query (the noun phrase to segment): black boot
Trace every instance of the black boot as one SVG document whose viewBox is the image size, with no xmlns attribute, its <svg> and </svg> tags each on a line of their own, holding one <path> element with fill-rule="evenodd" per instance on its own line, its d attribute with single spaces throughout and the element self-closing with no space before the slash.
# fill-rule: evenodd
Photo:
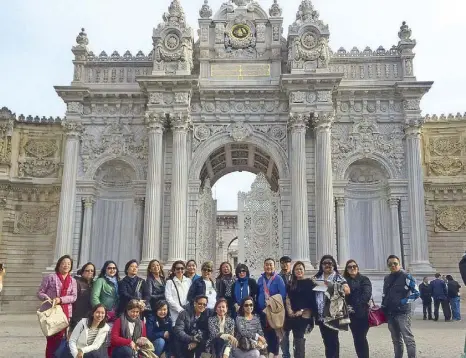
<svg viewBox="0 0 466 358">
<path fill-rule="evenodd" d="M 305 338 L 299 338 L 295 339 L 294 337 L 294 358 L 305 358 Z"/>
</svg>

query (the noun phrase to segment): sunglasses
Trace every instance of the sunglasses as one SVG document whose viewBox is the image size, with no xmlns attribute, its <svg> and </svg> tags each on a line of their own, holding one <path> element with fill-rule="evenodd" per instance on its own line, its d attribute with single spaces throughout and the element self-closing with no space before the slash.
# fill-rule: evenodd
<svg viewBox="0 0 466 358">
<path fill-rule="evenodd" d="M 253 306 L 252 302 L 251 304 L 244 304 L 244 307 L 253 307 Z"/>
<path fill-rule="evenodd" d="M 390 267 L 395 266 L 395 267 L 399 265 L 399 263 L 397 262 L 390 262 L 392 263 L 388 263 L 388 267 Z"/>
<path fill-rule="evenodd" d="M 356 265 L 349 265 L 348 264 L 347 269 L 355 269 L 359 267 Z"/>
<path fill-rule="evenodd" d="M 177 271 L 182 271 L 186 269 L 183 267 L 175 267 L 176 272 Z"/>
<path fill-rule="evenodd" d="M 240 270 L 239 273 L 247 273 L 247 271 L 245 270 Z"/>
<path fill-rule="evenodd" d="M 321 264 L 323 265 L 328 266 L 333 266 L 333 262 L 331 261 L 325 261 Z"/>
<path fill-rule="evenodd" d="M 202 269 L 202 271 L 207 272 L 212 272 L 212 269 Z"/>
<path fill-rule="evenodd" d="M 114 267 L 107 267 L 107 270 L 115 270 L 118 268 Z"/>
<path fill-rule="evenodd" d="M 198 306 L 205 307 L 207 306 L 207 303 L 197 303 Z"/>
</svg>

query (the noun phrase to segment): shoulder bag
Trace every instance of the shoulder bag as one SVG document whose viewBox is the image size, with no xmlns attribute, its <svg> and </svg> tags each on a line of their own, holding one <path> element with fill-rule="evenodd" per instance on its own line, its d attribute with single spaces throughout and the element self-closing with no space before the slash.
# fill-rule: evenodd
<svg viewBox="0 0 466 358">
<path fill-rule="evenodd" d="M 56 304 L 50 300 L 45 300 L 41 305 L 37 311 L 37 315 L 40 326 L 44 336 L 48 337 L 56 334 L 69 326 L 69 322 L 61 306 Z M 44 311 L 40 311 L 41 307 L 46 303 L 52 304 L 52 307 Z"/>
<path fill-rule="evenodd" d="M 380 306 L 376 305 L 374 301 L 371 297 L 371 303 L 369 306 L 368 319 L 370 328 L 371 327 L 375 327 L 388 322 L 385 315 L 383 311 Z"/>
</svg>

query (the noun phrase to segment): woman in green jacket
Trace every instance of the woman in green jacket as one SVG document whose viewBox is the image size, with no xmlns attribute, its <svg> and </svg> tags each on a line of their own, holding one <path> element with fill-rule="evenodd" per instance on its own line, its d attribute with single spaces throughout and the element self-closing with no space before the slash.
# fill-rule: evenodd
<svg viewBox="0 0 466 358">
<path fill-rule="evenodd" d="M 108 312 L 109 322 L 115 319 L 115 312 L 118 305 L 118 293 L 119 273 L 117 265 L 114 261 L 109 260 L 105 262 L 98 278 L 93 284 L 91 298 L 91 303 L 93 307 L 99 304 L 104 305 Z"/>
</svg>

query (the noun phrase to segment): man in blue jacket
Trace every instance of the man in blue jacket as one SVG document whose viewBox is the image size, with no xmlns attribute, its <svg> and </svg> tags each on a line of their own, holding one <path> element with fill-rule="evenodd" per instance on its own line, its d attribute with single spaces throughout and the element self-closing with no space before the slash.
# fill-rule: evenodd
<svg viewBox="0 0 466 358">
<path fill-rule="evenodd" d="M 268 351 L 278 358 L 279 351 L 279 342 L 275 331 L 268 325 L 265 314 L 263 311 L 266 307 L 266 302 L 268 298 L 277 294 L 281 295 L 285 304 L 286 296 L 286 288 L 283 280 L 278 273 L 275 272 L 275 261 L 271 258 L 267 258 L 264 262 L 264 273 L 258 278 L 257 310 L 260 314 L 261 322 L 268 347 Z"/>
<path fill-rule="evenodd" d="M 432 295 L 434 302 L 434 321 L 438 321 L 439 317 L 439 307 L 441 304 L 443 312 L 446 323 L 451 320 L 451 311 L 448 299 L 448 291 L 446 282 L 442 279 L 440 273 L 435 273 L 435 279 L 431 281 Z"/>
</svg>

